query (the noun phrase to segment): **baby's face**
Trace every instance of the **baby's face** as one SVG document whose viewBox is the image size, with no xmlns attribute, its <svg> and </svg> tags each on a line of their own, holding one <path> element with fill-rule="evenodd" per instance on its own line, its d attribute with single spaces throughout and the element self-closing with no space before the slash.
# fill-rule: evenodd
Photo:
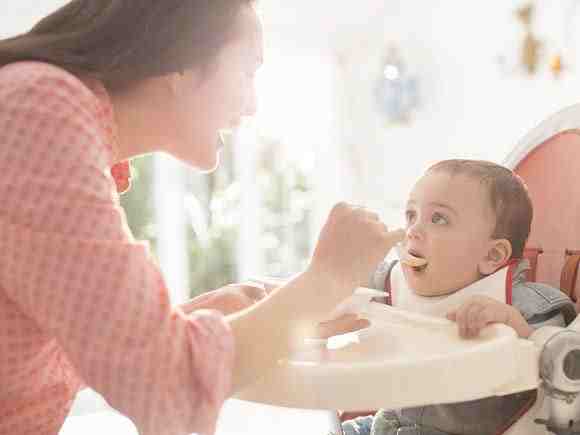
<svg viewBox="0 0 580 435">
<path fill-rule="evenodd" d="M 490 205 L 486 188 L 479 182 L 463 175 L 450 175 L 444 172 L 433 171 L 428 173 L 417 182 L 410 194 L 406 210 L 407 232 L 405 243 L 408 251 L 413 255 L 427 260 L 427 266 L 418 268 L 402 265 L 407 282 L 416 293 L 425 296 L 438 296 L 452 293 L 480 279 L 479 263 L 487 257 L 495 224 L 495 217 Z"/>
</svg>

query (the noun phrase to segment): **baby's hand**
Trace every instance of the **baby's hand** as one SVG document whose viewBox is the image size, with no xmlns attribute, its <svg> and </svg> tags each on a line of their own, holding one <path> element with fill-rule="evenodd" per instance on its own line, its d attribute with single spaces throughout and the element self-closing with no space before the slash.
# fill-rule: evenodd
<svg viewBox="0 0 580 435">
<path fill-rule="evenodd" d="M 318 324 L 316 330 L 314 338 L 328 338 L 337 335 L 356 331 L 365 328 L 371 324 L 368 320 L 361 318 L 354 314 L 349 313 L 328 321 L 322 322 Z"/>
<path fill-rule="evenodd" d="M 513 328 L 520 337 L 525 338 L 529 337 L 533 330 L 527 323 L 518 310 L 511 306 L 485 296 L 477 296 L 472 297 L 457 309 L 452 311 L 447 314 L 447 318 L 454 321 L 458 324 L 460 336 L 466 338 L 477 337 L 485 326 L 495 323 L 503 323 Z"/>
</svg>

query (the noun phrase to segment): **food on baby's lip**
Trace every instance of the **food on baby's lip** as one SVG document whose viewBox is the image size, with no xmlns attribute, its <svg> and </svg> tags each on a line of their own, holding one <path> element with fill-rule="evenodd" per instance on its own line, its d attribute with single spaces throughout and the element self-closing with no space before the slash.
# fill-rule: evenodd
<svg viewBox="0 0 580 435">
<path fill-rule="evenodd" d="M 399 258 L 402 263 L 408 266 L 416 268 L 422 267 L 427 265 L 427 260 L 414 255 L 408 251 L 406 247 L 399 243 L 396 247 Z"/>
</svg>

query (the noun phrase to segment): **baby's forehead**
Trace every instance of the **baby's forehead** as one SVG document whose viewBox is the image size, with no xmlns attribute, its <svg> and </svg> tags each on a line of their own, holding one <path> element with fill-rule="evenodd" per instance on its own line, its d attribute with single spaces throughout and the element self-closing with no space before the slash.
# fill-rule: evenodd
<svg viewBox="0 0 580 435">
<path fill-rule="evenodd" d="M 436 170 L 427 172 L 417 180 L 409 196 L 416 195 L 420 193 L 425 196 L 448 195 L 456 193 L 471 193 L 470 198 L 475 201 L 483 201 L 488 197 L 490 192 L 489 185 L 483 177 L 475 176 L 471 174 L 451 172 L 440 170 Z"/>
<path fill-rule="evenodd" d="M 462 173 L 453 173 L 441 170 L 430 171 L 425 174 L 417 181 L 408 198 L 408 203 L 435 204 L 444 204 L 454 209 L 459 213 L 465 210 L 485 212 L 490 211 L 493 216 L 495 215 L 490 193 L 490 189 L 489 185 L 484 178 Z"/>
</svg>

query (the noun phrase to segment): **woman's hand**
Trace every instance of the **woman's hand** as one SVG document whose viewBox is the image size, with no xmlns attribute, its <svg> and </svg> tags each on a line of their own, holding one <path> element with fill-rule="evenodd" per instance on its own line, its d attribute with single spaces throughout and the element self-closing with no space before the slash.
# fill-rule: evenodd
<svg viewBox="0 0 580 435">
<path fill-rule="evenodd" d="M 366 319 L 358 317 L 356 314 L 349 313 L 341 316 L 335 319 L 319 323 L 316 328 L 314 338 L 320 338 L 322 339 L 331 337 L 337 335 L 360 330 L 369 326 L 370 322 Z"/>
<path fill-rule="evenodd" d="M 265 297 L 268 294 L 265 288 L 253 283 L 243 283 L 239 284 L 232 284 L 203 294 L 191 300 L 180 306 L 187 315 L 196 310 L 205 309 L 211 309 L 219 311 L 226 315 L 242 310 L 254 304 Z"/>
<path fill-rule="evenodd" d="M 403 240 L 405 232 L 400 230 L 390 232 L 380 220 L 378 215 L 364 208 L 349 205 L 345 203 L 339 203 L 332 210 L 322 230 L 309 267 L 307 273 L 311 272 L 323 282 L 337 289 L 340 294 L 333 299 L 335 303 L 343 299 L 351 293 L 353 289 L 367 283 L 372 273 L 394 245 Z"/>
<path fill-rule="evenodd" d="M 457 309 L 447 314 L 447 318 L 456 322 L 459 328 L 459 332 L 460 336 L 466 338 L 477 337 L 485 326 L 495 323 L 503 323 L 513 328 L 520 337 L 525 338 L 529 337 L 533 331 L 526 321 L 517 309 L 512 306 L 502 303 L 494 299 L 484 296 L 477 295 L 472 297 Z"/>
</svg>

